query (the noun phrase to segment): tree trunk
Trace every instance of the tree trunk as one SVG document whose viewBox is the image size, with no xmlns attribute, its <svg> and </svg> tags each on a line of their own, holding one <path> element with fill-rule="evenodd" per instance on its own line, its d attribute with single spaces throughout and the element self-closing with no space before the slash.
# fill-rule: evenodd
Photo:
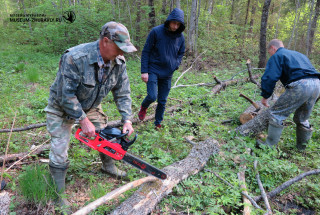
<svg viewBox="0 0 320 215">
<path fill-rule="evenodd" d="M 231 10 L 230 15 L 230 24 L 233 24 L 233 19 L 234 9 L 235 5 L 234 7 L 235 3 L 235 0 L 232 0 Z"/>
<path fill-rule="evenodd" d="M 153 27 L 157 26 L 155 24 L 155 18 L 156 14 L 155 16 L 154 0 L 148 0 L 148 6 L 149 6 L 151 10 L 149 14 L 149 23 L 150 21 L 149 29 L 150 31 Z"/>
<path fill-rule="evenodd" d="M 208 11 L 209 14 L 212 14 L 214 1 L 213 0 L 209 0 L 209 4 Z"/>
<path fill-rule="evenodd" d="M 176 8 L 177 8 L 181 9 L 180 0 L 176 0 Z"/>
<path fill-rule="evenodd" d="M 135 40 L 136 42 L 135 47 L 136 45 L 138 50 L 139 50 L 141 42 L 140 36 L 141 32 L 140 34 L 141 28 L 141 0 L 137 0 L 136 2 L 137 6 L 136 23 L 136 29 Z"/>
<path fill-rule="evenodd" d="M 198 12 L 196 20 L 196 30 L 194 45 L 195 43 L 194 48 L 195 46 L 194 51 L 197 52 L 197 40 L 196 38 L 198 38 L 198 28 L 199 20 L 200 12 L 201 0 L 199 0 L 198 5 Z"/>
<path fill-rule="evenodd" d="M 260 68 L 264 68 L 266 64 L 266 36 L 268 17 L 270 4 L 271 2 L 271 0 L 265 0 L 261 17 L 260 37 L 260 50 L 258 67 Z"/>
<path fill-rule="evenodd" d="M 291 45 L 291 43 L 293 39 L 295 32 L 297 21 L 298 14 L 298 10 L 300 6 L 300 2 L 301 1 L 297 0 L 296 4 L 295 15 L 294 25 L 292 31 L 291 36 L 289 42 L 287 46 L 288 49 L 290 49 Z"/>
<path fill-rule="evenodd" d="M 309 47 L 308 47 L 309 45 L 310 35 L 312 18 L 314 5 L 314 0 L 311 0 L 310 12 L 310 16 L 309 21 L 307 33 L 306 46 L 306 54 L 308 57 L 308 53 Z"/>
<path fill-rule="evenodd" d="M 317 25 L 318 19 L 320 11 L 320 0 L 317 0 L 317 1 L 315 9 L 315 13 L 312 21 L 309 40 L 309 45 L 306 47 L 308 47 L 307 52 L 307 56 L 311 54 L 312 47 L 315 33 L 317 28 L 316 29 Z"/>
<path fill-rule="evenodd" d="M 244 26 L 248 25 L 247 24 L 247 21 L 249 13 L 250 1 L 251 0 L 248 0 L 247 3 L 247 8 L 246 13 Z"/>
<path fill-rule="evenodd" d="M 26 16 L 27 13 L 26 10 L 24 2 L 24 0 L 21 0 L 21 1 L 23 8 L 25 16 Z M 30 19 L 28 22 L 29 26 L 30 34 L 32 34 L 32 31 L 31 22 Z"/>
<path fill-rule="evenodd" d="M 189 52 L 194 53 L 195 49 L 195 44 L 196 36 L 195 38 L 196 30 L 197 12 L 197 4 L 198 0 L 192 0 L 191 10 L 190 17 L 188 33 L 188 46 Z"/>
<path fill-rule="evenodd" d="M 115 10 L 115 5 L 114 0 L 110 0 L 110 2 L 112 6 L 113 19 L 117 18 L 116 17 Z"/>
<path fill-rule="evenodd" d="M 167 0 L 163 0 L 162 3 L 162 7 L 161 11 L 162 15 L 166 16 L 167 15 L 166 12 Z"/>
<path fill-rule="evenodd" d="M 276 26 L 276 30 L 274 38 L 277 38 L 278 36 L 278 25 L 280 17 L 281 12 L 282 0 L 280 0 L 280 5 L 278 13 L 277 23 Z"/>
<path fill-rule="evenodd" d="M 254 0 L 252 4 L 251 17 L 250 24 L 249 33 L 252 34 L 253 32 L 254 18 L 254 17 L 256 10 L 256 3 Z"/>
<path fill-rule="evenodd" d="M 214 154 L 218 153 L 219 150 L 217 141 L 211 138 L 204 141 L 194 145 L 189 155 L 184 159 L 180 161 L 176 162 L 169 166 L 164 168 L 163 171 L 167 173 L 168 177 L 166 180 L 162 181 L 158 180 L 154 182 L 148 183 L 141 186 L 130 198 L 125 201 L 110 214 L 114 215 L 126 214 L 135 215 L 145 215 L 150 214 L 158 203 L 167 195 L 172 192 L 173 187 L 177 185 L 181 181 L 192 175 L 196 174 L 203 169 L 210 157 Z"/>
</svg>

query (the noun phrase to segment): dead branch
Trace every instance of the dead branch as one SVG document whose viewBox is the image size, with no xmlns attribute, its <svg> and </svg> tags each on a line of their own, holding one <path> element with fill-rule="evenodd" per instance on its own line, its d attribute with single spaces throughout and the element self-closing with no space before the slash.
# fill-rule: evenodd
<svg viewBox="0 0 320 215">
<path fill-rule="evenodd" d="M 36 128 L 40 128 L 41 127 L 46 126 L 46 123 L 41 123 L 37 124 L 34 124 L 30 125 L 20 128 L 14 128 L 13 127 L 12 132 L 16 132 L 28 130 Z M 0 129 L 0 133 L 6 133 L 11 131 L 11 129 Z"/>
<path fill-rule="evenodd" d="M 259 173 L 257 169 L 257 165 L 258 161 L 256 159 L 254 162 L 254 168 L 256 173 L 256 177 L 259 187 L 259 188 L 261 191 L 261 195 L 264 200 L 266 208 L 267 208 L 268 214 L 272 214 L 272 212 L 267 196 L 265 192 L 264 188 L 260 179 L 260 177 Z"/>
<path fill-rule="evenodd" d="M 3 177 L 5 165 L 6 160 L 4 159 L 1 173 L 0 182 L 0 214 L 8 214 L 9 211 L 10 201 L 11 200 L 7 192 L 6 191 L 2 191 Z M 11 128 L 11 130 L 8 139 L 5 154 L 6 157 L 8 150 L 11 137 L 13 128 L 15 123 L 16 117 L 16 112 L 15 114 Z"/>
<path fill-rule="evenodd" d="M 51 139 L 49 139 L 43 143 L 42 144 L 38 146 L 27 154 L 25 155 L 17 161 L 13 163 L 10 167 L 9 167 L 4 171 L 6 172 L 12 168 L 14 166 L 20 162 L 34 152 L 38 150 L 46 143 Z"/>
<path fill-rule="evenodd" d="M 4 160 L 9 161 L 16 161 L 22 158 L 22 157 L 26 158 L 24 157 L 30 153 L 31 152 L 25 152 L 17 154 L 12 154 L 5 156 L 0 156 L 0 163 L 3 163 Z M 42 153 L 46 150 L 50 148 L 50 144 L 45 144 L 47 145 L 43 145 L 40 147 L 38 147 L 33 150 L 32 151 L 33 154 L 37 155 Z"/>
<path fill-rule="evenodd" d="M 252 205 L 258 209 L 263 210 L 256 202 L 254 199 L 244 192 L 242 191 L 241 190 L 241 194 L 249 199 L 249 200 L 252 204 Z M 215 172 L 209 171 L 211 170 L 205 170 L 211 172 L 218 178 L 223 182 L 234 189 L 237 189 L 234 186 L 227 181 L 225 180 L 221 177 Z"/>
<path fill-rule="evenodd" d="M 191 66 L 180 75 L 176 81 L 173 87 L 172 85 L 172 88 L 174 88 L 178 87 L 177 84 L 181 77 L 192 68 L 193 65 L 199 57 L 207 51 L 206 49 L 205 51 L 201 53 L 201 54 L 197 56 L 195 60 L 191 63 Z"/>
<path fill-rule="evenodd" d="M 296 177 L 285 182 L 276 188 L 272 191 L 266 194 L 270 198 L 272 198 L 274 197 L 282 191 L 290 186 L 295 183 L 301 180 L 305 177 L 312 175 L 315 175 L 320 174 L 320 169 L 315 169 L 301 174 Z M 263 197 L 261 195 L 259 196 L 254 197 L 254 200 L 258 202 L 262 200 Z"/>
<path fill-rule="evenodd" d="M 250 80 L 249 77 L 247 77 L 243 79 L 231 79 L 224 81 L 216 80 L 216 77 L 214 77 L 214 78 L 218 84 L 214 86 L 211 90 L 213 94 L 214 93 L 215 94 L 219 92 L 226 87 L 230 85 L 231 85 L 243 82 L 248 82 Z M 258 78 L 259 76 L 260 75 L 255 75 L 254 78 Z"/>
<path fill-rule="evenodd" d="M 219 143 L 211 138 L 206 140 L 195 145 L 191 150 L 189 155 L 184 159 L 164 168 L 163 171 L 167 172 L 168 178 L 161 183 L 158 181 L 152 182 L 142 185 L 130 198 L 125 201 L 111 213 L 117 215 L 121 214 L 140 215 L 149 214 L 161 200 L 167 195 L 172 192 L 173 187 L 177 185 L 181 181 L 185 179 L 191 175 L 197 174 L 204 167 L 211 156 L 212 155 L 217 153 L 219 149 L 217 145 Z"/>
<path fill-rule="evenodd" d="M 148 176 L 148 177 L 143 178 L 129 183 L 116 189 L 100 198 L 92 202 L 86 206 L 80 209 L 71 215 L 85 215 L 89 213 L 108 201 L 109 201 L 116 198 L 121 194 L 129 190 L 139 186 L 144 183 L 149 182 L 156 181 L 156 180 L 160 181 L 160 180 L 152 176 Z"/>
<path fill-rule="evenodd" d="M 8 139 L 5 153 L 5 157 L 7 156 L 8 151 L 11 137 L 13 128 L 15 123 L 16 117 L 17 112 L 16 114 L 15 112 L 15 114 L 11 128 L 11 131 L 10 131 Z M 4 172 L 6 159 L 4 158 L 3 160 L 3 164 L 1 173 L 0 182 L 2 183 L 3 176 Z"/>
<path fill-rule="evenodd" d="M 260 84 L 256 82 L 252 75 L 252 70 L 251 61 L 249 58 L 246 63 L 248 70 L 249 78 L 251 82 L 257 85 L 259 89 L 261 88 Z"/>
</svg>

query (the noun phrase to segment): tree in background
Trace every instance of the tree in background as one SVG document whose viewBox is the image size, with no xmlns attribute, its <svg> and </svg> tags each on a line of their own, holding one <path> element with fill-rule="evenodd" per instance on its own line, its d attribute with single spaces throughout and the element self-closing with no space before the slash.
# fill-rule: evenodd
<svg viewBox="0 0 320 215">
<path fill-rule="evenodd" d="M 264 68 L 266 64 L 266 51 L 267 53 L 266 46 L 266 40 L 267 26 L 269 11 L 271 0 L 265 0 L 262 12 L 261 18 L 260 37 L 260 50 L 258 67 L 260 68 Z"/>
</svg>

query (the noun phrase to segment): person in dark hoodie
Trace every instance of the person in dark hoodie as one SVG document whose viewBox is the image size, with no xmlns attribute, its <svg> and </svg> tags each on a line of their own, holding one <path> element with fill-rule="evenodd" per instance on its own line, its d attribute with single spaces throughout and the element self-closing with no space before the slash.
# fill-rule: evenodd
<svg viewBox="0 0 320 215">
<path fill-rule="evenodd" d="M 257 141 L 258 147 L 261 143 L 272 147 L 277 145 L 284 127 L 282 122 L 292 113 L 294 112 L 293 120 L 296 125 L 296 146 L 301 152 L 305 149 L 312 134 L 312 128 L 308 120 L 315 104 L 320 94 L 320 75 L 312 65 L 308 58 L 304 55 L 298 52 L 286 49 L 281 41 L 277 39 L 273 39 L 269 43 L 267 48 L 270 55 L 264 74 L 261 79 L 261 94 L 262 98 L 261 103 L 265 106 L 269 107 L 267 100 L 272 94 L 277 81 L 280 80 L 286 90 L 269 110 L 271 117 L 269 121 L 268 132 L 268 137 L 264 143 L 258 140 Z"/>
<path fill-rule="evenodd" d="M 174 71 L 178 69 L 185 51 L 185 40 L 182 32 L 185 30 L 184 19 L 184 12 L 176 7 L 169 15 L 164 24 L 154 27 L 149 34 L 142 52 L 141 63 L 141 78 L 147 85 L 147 95 L 143 101 L 138 116 L 141 121 L 145 119 L 147 110 L 150 104 L 157 100 L 158 102 L 155 115 L 155 123 L 156 129 L 161 128 L 161 122 L 162 122 L 168 95 L 171 88 L 171 80 Z"/>
</svg>

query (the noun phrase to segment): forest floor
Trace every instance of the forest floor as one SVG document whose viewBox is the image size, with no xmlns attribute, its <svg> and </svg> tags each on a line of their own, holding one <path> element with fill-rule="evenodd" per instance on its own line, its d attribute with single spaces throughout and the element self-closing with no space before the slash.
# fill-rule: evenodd
<svg viewBox="0 0 320 215">
<path fill-rule="evenodd" d="M 240 161 L 246 163 L 246 181 L 249 192 L 252 196 L 260 195 L 253 168 L 253 161 L 258 159 L 260 177 L 267 191 L 271 191 L 284 182 L 308 170 L 319 169 L 320 165 L 319 147 L 320 133 L 320 113 L 319 102 L 315 107 L 310 120 L 315 129 L 307 150 L 302 154 L 295 149 L 295 127 L 290 115 L 277 149 L 255 149 L 255 138 L 238 136 L 233 130 L 240 125 L 239 116 L 250 104 L 238 96 L 240 92 L 248 96 L 255 101 L 260 100 L 259 91 L 253 83 L 240 83 L 226 88 L 214 96 L 211 91 L 212 86 L 192 87 L 181 87 L 172 89 L 169 96 L 167 108 L 180 103 L 182 107 L 172 113 L 165 113 L 164 128 L 156 132 L 152 121 L 134 124 L 135 131 L 139 133 L 138 140 L 129 151 L 140 156 L 149 163 L 160 168 L 167 166 L 186 157 L 191 147 L 183 138 L 192 136 L 197 143 L 211 136 L 219 142 L 220 150 L 219 155 L 213 155 L 205 168 L 217 172 L 237 188 L 239 184 L 237 174 L 240 170 Z M 0 75 L 1 85 L 0 96 L 1 100 L 0 129 L 11 128 L 15 114 L 17 115 L 14 127 L 22 127 L 27 125 L 45 122 L 45 114 L 42 109 L 46 106 L 50 86 L 56 74 L 59 56 L 26 53 L 22 47 L 16 47 L 15 51 L 5 46 L 1 52 Z M 243 206 L 240 189 L 231 189 L 208 171 L 201 172 L 182 181 L 157 207 L 152 214 L 242 214 Z M 125 184 L 146 176 L 122 162 L 117 162 L 118 167 L 128 172 L 128 177 L 117 180 L 101 172 L 98 153 L 86 147 L 71 137 L 69 153 L 70 166 L 67 176 L 67 196 L 72 205 L 72 210 L 76 211 L 88 203 Z M 320 214 L 320 176 L 310 176 L 296 183 L 271 200 L 271 204 L 274 214 Z M 40 159 L 48 159 L 48 151 L 38 156 L 31 156 L 7 172 L 4 177 L 8 184 L 6 190 L 11 195 L 10 215 L 19 214 L 56 214 L 52 199 L 41 203 L 26 199 L 21 190 L 20 181 L 28 166 L 47 165 L 40 162 Z M 179 84 L 213 83 L 213 76 L 217 76 L 221 81 L 234 77 L 243 78 L 247 76 L 245 61 L 227 65 L 211 56 L 204 55 L 193 64 L 193 68 L 179 80 Z M 28 151 L 32 145 L 39 145 L 50 138 L 44 126 L 37 129 L 12 133 L 8 153 L 11 154 Z M 140 78 L 140 64 L 137 58 L 128 58 L 127 68 L 131 84 L 133 113 L 137 113 L 147 90 Z M 108 214 L 136 190 L 132 190 L 122 194 L 119 198 L 100 207 L 91 214 Z M 111 95 L 103 101 L 103 108 L 110 121 L 120 119 Z M 176 82 L 182 73 L 190 67 L 195 58 L 189 58 L 173 76 L 172 85 Z M 0 133 L 0 151 L 4 153 L 10 133 Z M 246 148 L 251 148 L 255 155 L 245 155 Z M 252 208 L 252 214 L 263 214 L 263 212 Z M 254 74 L 262 74 L 264 70 L 254 70 Z M 154 110 L 149 109 L 148 114 L 154 114 Z M 13 163 L 5 163 L 7 168 Z M 264 208 L 263 201 L 259 205 Z"/>
</svg>

